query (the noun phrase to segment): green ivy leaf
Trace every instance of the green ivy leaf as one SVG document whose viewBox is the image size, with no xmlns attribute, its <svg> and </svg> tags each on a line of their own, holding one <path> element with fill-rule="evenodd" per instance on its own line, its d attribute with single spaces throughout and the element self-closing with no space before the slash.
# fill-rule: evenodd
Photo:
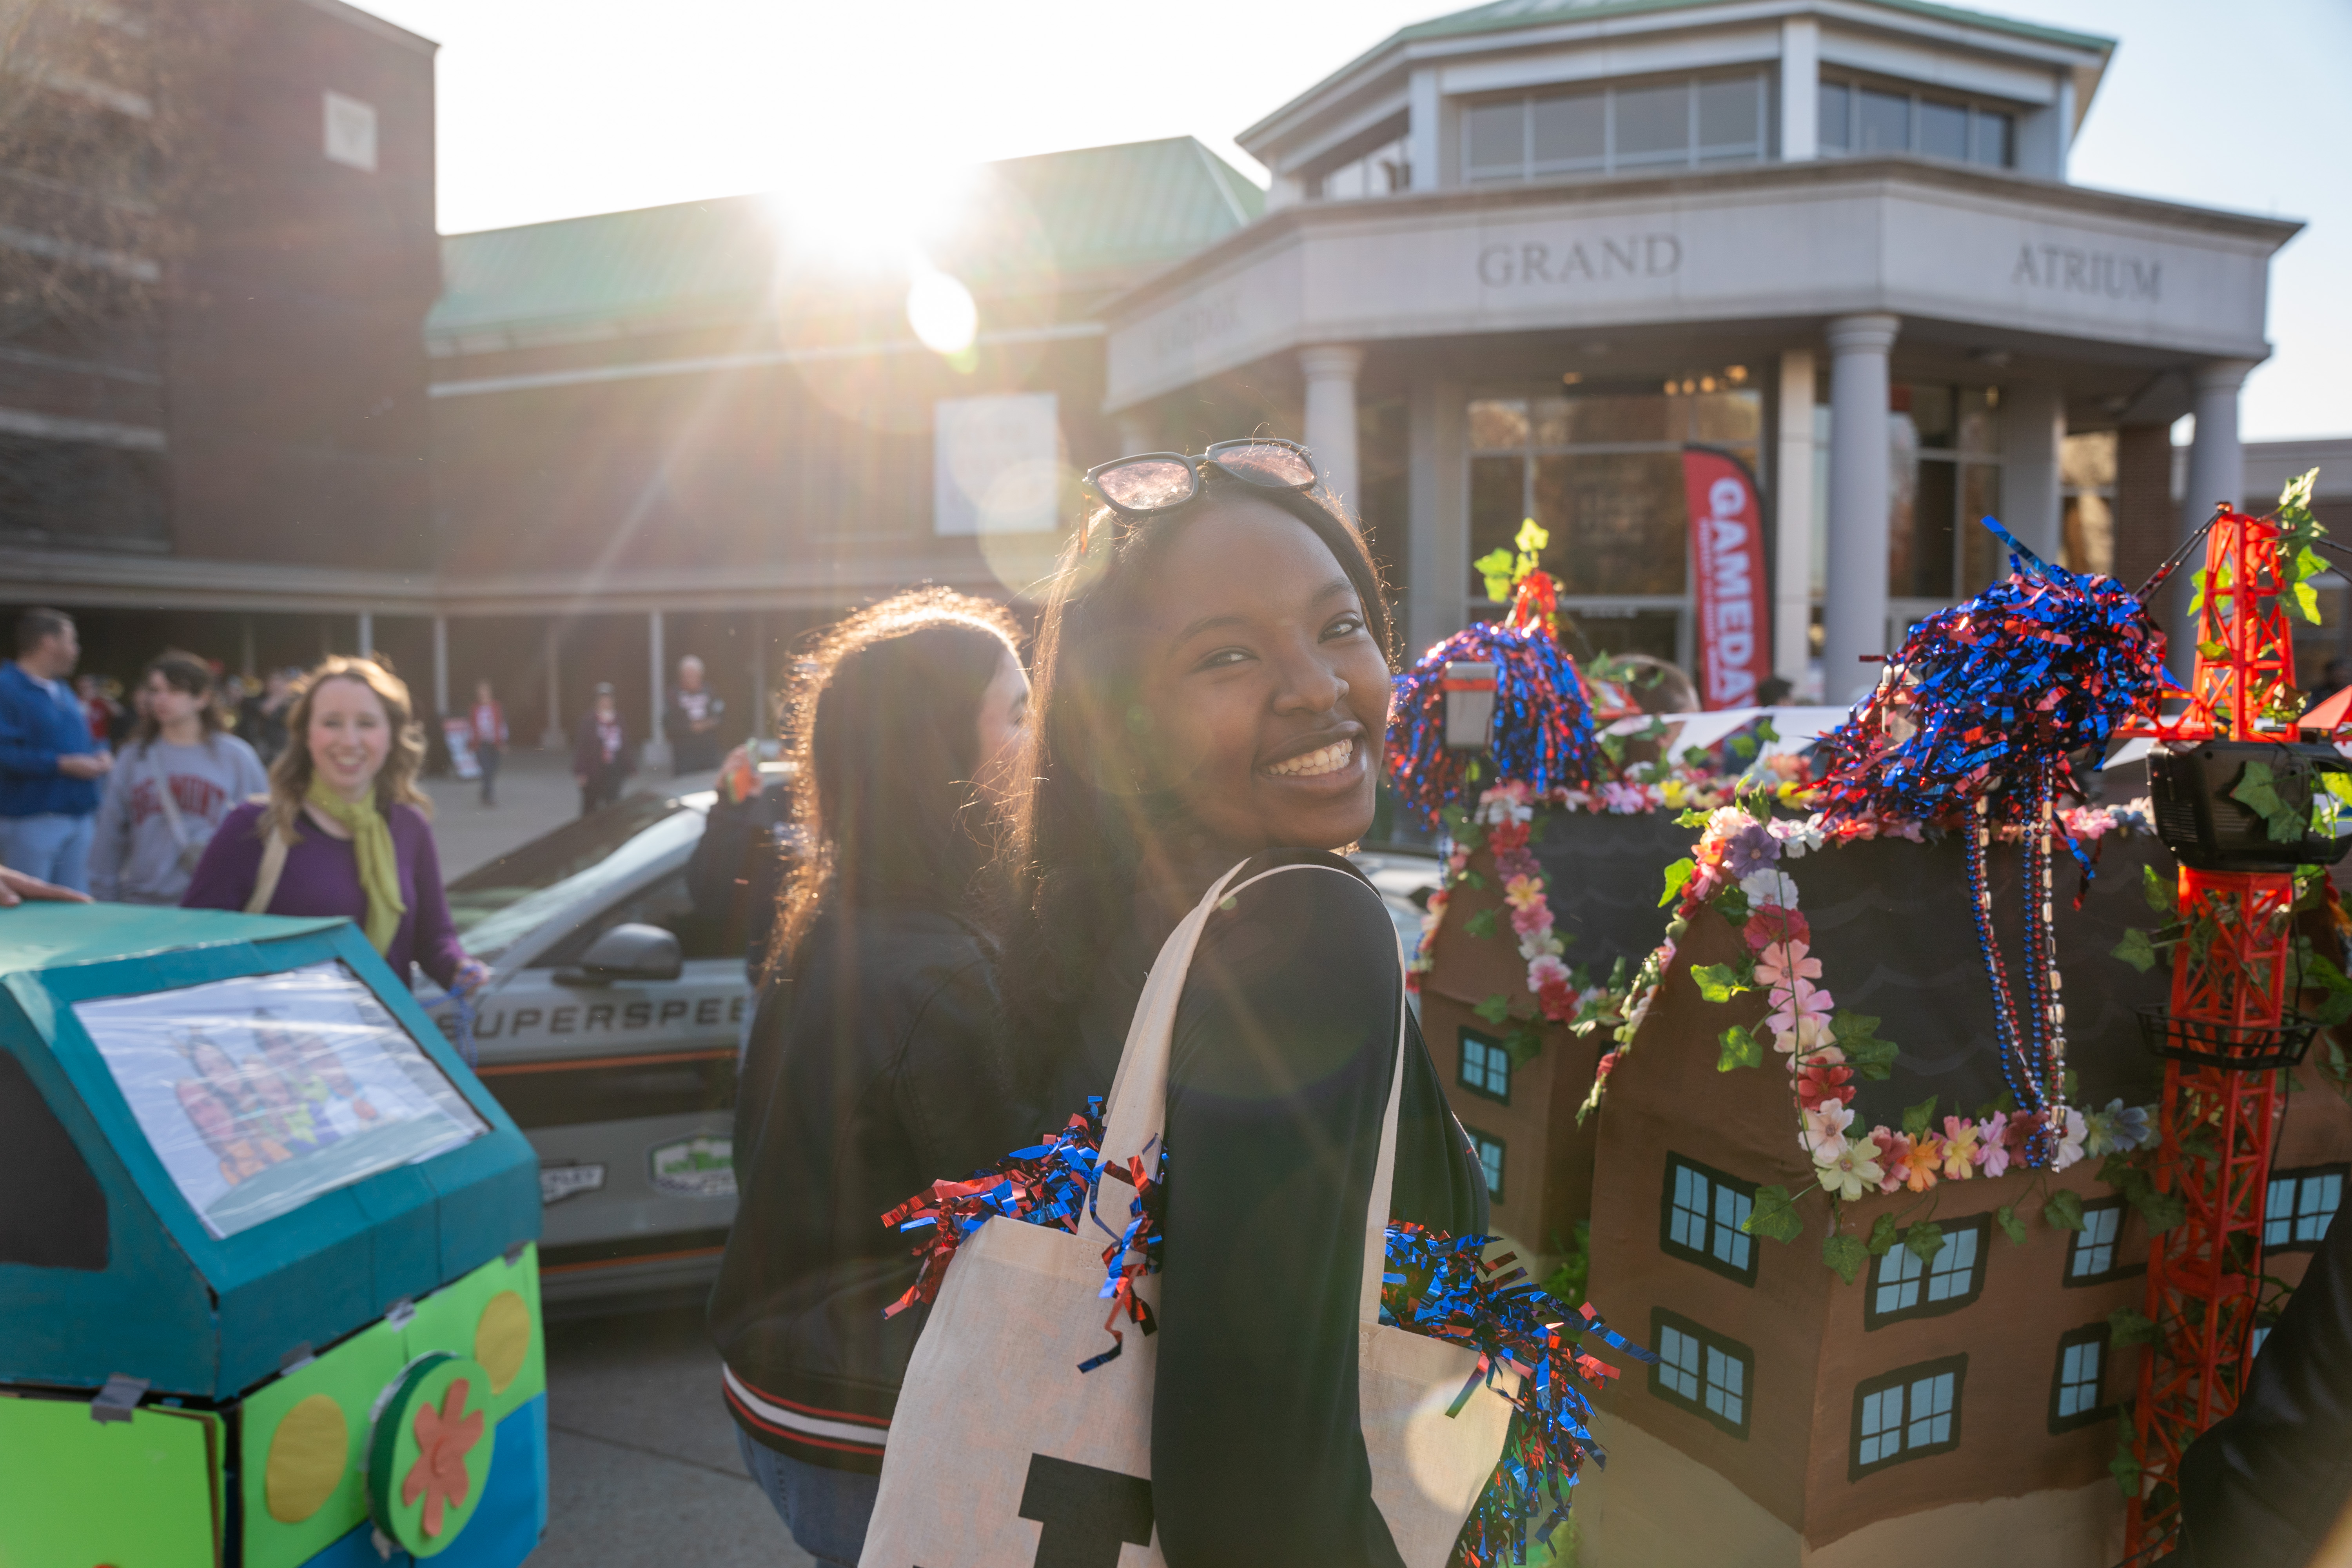
<svg viewBox="0 0 2352 1568">
<path fill-rule="evenodd" d="M 1759 1068 L 1763 1062 L 1763 1042 L 1744 1026 L 1733 1026 L 1724 1031 L 1719 1040 L 1719 1057 L 1717 1071 L 1727 1072 L 1738 1068 Z"/>
<path fill-rule="evenodd" d="M 2321 619 L 2316 589 L 2310 583 L 2299 581 L 2294 584 L 2294 594 L 2297 608 L 2308 624 L 2318 626 Z"/>
<path fill-rule="evenodd" d="M 1500 1026 L 1509 1016 L 1510 1001 L 1505 994 L 1496 994 L 1478 1003 L 1473 1010 L 1475 1016 L 1493 1026 Z"/>
<path fill-rule="evenodd" d="M 2186 1201 L 2180 1194 L 2158 1192 L 2152 1185 L 2132 1202 L 2153 1234 L 2162 1234 L 2182 1223 L 2186 1217 Z"/>
<path fill-rule="evenodd" d="M 1705 827 L 1712 814 L 1708 811 L 1697 808 L 1686 808 L 1676 817 L 1677 825 L 1685 827 Z"/>
<path fill-rule="evenodd" d="M 1696 873 L 1696 868 L 1695 859 L 1686 857 L 1670 865 L 1664 871 L 1664 889 L 1657 906 L 1663 908 L 1675 901 Z"/>
<path fill-rule="evenodd" d="M 2042 1210 L 2043 1219 L 2055 1228 L 2079 1232 L 2085 1227 L 2082 1201 L 2078 1194 L 2070 1190 L 2062 1189 L 2054 1193 Z"/>
<path fill-rule="evenodd" d="M 1944 1237 L 1940 1227 L 1931 1222 L 1921 1222 L 1907 1228 L 1903 1238 L 1905 1247 L 1924 1264 L 1932 1264 L 1943 1245 Z"/>
<path fill-rule="evenodd" d="M 2352 981 L 2336 963 L 2322 953 L 2313 952 L 2305 964 L 2304 978 L 2306 984 L 2315 984 L 2326 991 L 2326 996 L 2315 1008 L 2309 1010 L 2323 1027 L 2331 1027 L 2352 1016 Z"/>
<path fill-rule="evenodd" d="M 2137 928 L 2128 928 L 2123 938 L 2112 951 L 2111 955 L 2129 964 L 2145 974 L 2154 967 L 2158 956 L 2148 932 Z"/>
<path fill-rule="evenodd" d="M 1794 1209 L 1793 1201 L 1787 1188 L 1777 1185 L 1765 1185 L 1756 1191 L 1750 1214 L 1740 1227 L 1744 1232 L 1785 1243 L 1792 1242 L 1802 1232 L 1803 1221 Z"/>
<path fill-rule="evenodd" d="M 1899 1052 L 1894 1042 L 1878 1039 L 1875 1033 L 1880 1018 L 1840 1009 L 1832 1013 L 1832 1032 L 1848 1064 L 1861 1079 L 1876 1081 L 1889 1079 Z"/>
<path fill-rule="evenodd" d="M 1905 1109 L 1902 1113 L 1901 1123 L 1906 1135 L 1916 1141 L 1927 1132 L 1932 1122 L 1938 1097 L 1931 1095 L 1927 1100 Z"/>
<path fill-rule="evenodd" d="M 2263 819 L 2268 836 L 2274 843 L 2294 843 L 2305 836 L 2305 824 L 2300 814 L 2282 801 L 2277 791 L 2275 776 L 2269 765 L 2253 760 L 2244 763 L 2239 782 L 2230 790 L 2228 797 L 2242 804 Z"/>
<path fill-rule="evenodd" d="M 2175 883 L 2160 875 L 2153 865 L 2143 865 L 2141 868 L 2143 897 L 2151 910 L 2168 915 L 2177 914 L 2177 888 Z M 2347 786 L 2352 786 L 2352 780 L 2347 780 Z"/>
<path fill-rule="evenodd" d="M 2014 1205 L 2005 1205 L 1995 1210 L 1994 1220 L 2012 1245 L 2021 1245 L 2027 1240 L 2027 1232 L 2024 1225 L 2016 1215 Z"/>
<path fill-rule="evenodd" d="M 1530 1024 L 1522 1024 L 1504 1038 L 1504 1046 L 1515 1067 L 1526 1067 L 1540 1055 L 1543 1038 L 1539 1026 Z"/>
<path fill-rule="evenodd" d="M 2136 1344 L 2153 1343 L 2158 1338 L 2155 1325 L 2149 1319 L 2136 1310 L 2126 1307 L 2115 1310 L 2108 1317 L 2111 1344 L 2119 1347 Z"/>
<path fill-rule="evenodd" d="M 1734 995 L 1749 988 L 1742 975 L 1729 964 L 1696 965 L 1689 971 L 1703 998 L 1708 1002 L 1720 1004 L 1729 1001 Z"/>
<path fill-rule="evenodd" d="M 1900 1237 L 1900 1229 L 1892 1215 L 1881 1213 L 1876 1218 L 1864 1245 L 1867 1253 L 1874 1257 L 1883 1256 L 1891 1250 Z"/>
<path fill-rule="evenodd" d="M 1854 1283 L 1868 1256 L 1863 1243 L 1858 1237 L 1840 1232 L 1833 1232 L 1824 1237 L 1822 1251 L 1822 1262 L 1848 1285 Z"/>
<path fill-rule="evenodd" d="M 1496 930 L 1497 908 L 1488 907 L 1475 911 L 1465 918 L 1463 923 L 1463 931 L 1471 937 L 1484 939 L 1493 937 Z"/>
</svg>

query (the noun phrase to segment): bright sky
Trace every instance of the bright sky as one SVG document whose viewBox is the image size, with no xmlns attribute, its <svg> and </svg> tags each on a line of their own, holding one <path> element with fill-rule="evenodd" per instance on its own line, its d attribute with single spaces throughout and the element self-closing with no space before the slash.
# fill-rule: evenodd
<svg viewBox="0 0 2352 1568">
<path fill-rule="evenodd" d="M 901 0 L 872 9 L 838 0 L 365 0 L 367 9 L 438 41 L 439 217 L 446 233 L 789 186 L 813 168 L 849 177 L 884 200 L 908 170 L 1190 132 L 1262 179 L 1231 137 L 1403 25 L 1447 11 L 1445 0 L 1199 0 L 1173 8 L 1126 0 Z M 2035 0 L 2010 14 L 2120 39 L 2116 58 L 2075 147 L 2071 172 L 2076 183 L 2310 222 L 2273 263 L 2271 332 L 2277 352 L 2248 382 L 2242 421 L 2249 439 L 2352 432 L 2352 178 L 2343 161 L 2352 143 L 2352 7 L 2340 0 L 2275 0 L 2217 9 L 2210 0 Z"/>
</svg>

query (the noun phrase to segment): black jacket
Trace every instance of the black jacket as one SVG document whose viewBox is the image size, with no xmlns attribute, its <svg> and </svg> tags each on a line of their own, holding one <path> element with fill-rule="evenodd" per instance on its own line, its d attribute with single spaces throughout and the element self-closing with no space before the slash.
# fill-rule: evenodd
<svg viewBox="0 0 2352 1568">
<path fill-rule="evenodd" d="M 981 937 L 953 915 L 921 909 L 878 908 L 822 918 L 802 944 L 789 982 L 766 988 L 753 1027 L 738 1100 L 733 1149 L 741 1199 L 710 1308 L 709 1327 L 726 1364 L 729 1407 L 753 1439 L 796 1458 L 830 1468 L 875 1473 L 908 1362 L 927 1314 L 919 1306 L 885 1321 L 883 1310 L 916 1279 L 908 1239 L 881 1226 L 880 1215 L 940 1177 L 966 1177 L 1059 1122 L 1024 1101 L 997 1037 L 993 970 Z"/>
</svg>

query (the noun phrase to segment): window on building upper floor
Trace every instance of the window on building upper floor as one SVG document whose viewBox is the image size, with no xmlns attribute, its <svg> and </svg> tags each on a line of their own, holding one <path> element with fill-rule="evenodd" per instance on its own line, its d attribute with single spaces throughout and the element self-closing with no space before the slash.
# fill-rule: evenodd
<svg viewBox="0 0 2352 1568">
<path fill-rule="evenodd" d="M 2347 1167 L 2336 1165 L 2274 1173 L 2269 1184 L 2264 1213 L 2263 1247 L 2267 1250 L 2314 1250 L 2324 1237 L 2340 1205 Z"/>
<path fill-rule="evenodd" d="M 2054 1434 L 2095 1423 L 2116 1413 L 2104 1397 L 2104 1380 L 2110 1334 L 2109 1326 L 2104 1322 L 2072 1331 L 2062 1336 L 2053 1380 L 2049 1418 L 2049 1429 Z"/>
<path fill-rule="evenodd" d="M 1854 155 L 1908 153 L 2000 168 L 2011 166 L 2016 116 L 2009 110 L 1886 85 L 1825 78 L 1819 86 L 1819 142 L 1823 153 Z"/>
<path fill-rule="evenodd" d="M 1661 1308 L 1654 1310 L 1651 1343 L 1658 1349 L 1658 1359 L 1650 1374 L 1650 1391 L 1670 1403 L 1692 1411 L 1738 1436 L 1748 1436 L 1755 1361 L 1751 1349 L 1704 1328 L 1690 1320 Z"/>
<path fill-rule="evenodd" d="M 1981 1216 L 1944 1226 L 1941 1243 L 1931 1260 L 1924 1261 L 1909 1246 L 1899 1243 L 1874 1261 L 1865 1308 L 1865 1329 L 1874 1329 L 1895 1320 L 1941 1315 L 1973 1302 L 1982 1290 L 1988 1247 L 1989 1218 Z"/>
<path fill-rule="evenodd" d="M 1662 1247 L 1665 1251 L 1745 1283 L 1753 1284 L 1758 1270 L 1753 1238 L 1740 1228 L 1751 1215 L 1755 1185 L 1676 1155 L 1668 1157 L 1662 1214 Z"/>
<path fill-rule="evenodd" d="M 1400 137 L 1315 176 L 1314 194 L 1323 200 L 1350 200 L 1388 195 L 1411 189 L 1412 173 L 1407 139 Z"/>
<path fill-rule="evenodd" d="M 1497 1040 L 1465 1027 L 1460 1031 L 1461 1055 L 1459 1082 L 1472 1092 L 1505 1103 L 1509 1103 L 1511 1060 L 1507 1051 Z"/>
<path fill-rule="evenodd" d="M 2063 1283 L 2070 1287 L 2106 1282 L 2133 1271 L 2135 1262 L 2119 1244 L 2125 1212 L 2125 1200 L 2113 1199 L 2083 1205 L 2084 1228 L 2072 1233 Z"/>
<path fill-rule="evenodd" d="M 1862 1382 L 1855 1394 L 1849 1476 L 1853 1479 L 1897 1462 L 1956 1449 L 1960 1439 L 1962 1394 L 1968 1357 L 1962 1355 L 1902 1368 Z"/>
<path fill-rule="evenodd" d="M 1490 1200 L 1500 1201 L 1505 1197 L 1506 1146 L 1502 1139 L 1465 1126 L 1465 1130 L 1484 1173 Z"/>
<path fill-rule="evenodd" d="M 1462 111 L 1463 179 L 1472 184 L 1578 174 L 1612 174 L 1759 162 L 1770 153 L 1769 77 L 1757 73 L 1517 95 L 1466 103 Z"/>
</svg>

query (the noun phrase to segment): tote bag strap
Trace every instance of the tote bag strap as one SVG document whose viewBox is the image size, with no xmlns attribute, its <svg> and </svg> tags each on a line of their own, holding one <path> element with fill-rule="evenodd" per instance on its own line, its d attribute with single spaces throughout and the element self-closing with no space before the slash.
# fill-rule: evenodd
<svg viewBox="0 0 2352 1568">
<path fill-rule="evenodd" d="M 244 907 L 244 913 L 267 913 L 281 878 L 289 849 L 289 842 L 282 833 L 273 828 L 267 838 L 253 889 Z"/>
<path fill-rule="evenodd" d="M 1150 1169 L 1164 1130 L 1167 1089 L 1175 1019 L 1199 939 L 1208 921 L 1223 902 L 1257 882 L 1286 871 L 1317 871 L 1346 876 L 1336 868 L 1314 863 L 1276 867 L 1236 884 L 1246 860 L 1222 876 L 1165 941 L 1140 993 L 1106 1108 L 1103 1148 L 1106 1163 L 1124 1173 L 1131 1157 L 1141 1156 Z M 1394 1063 L 1368 1211 L 1360 1315 L 1364 1323 L 1377 1322 L 1403 1076 L 1403 960 L 1401 945 L 1396 948 L 1401 1003 L 1394 1037 Z M 1114 1219 L 1095 1215 L 1095 1222 L 1115 1238 L 1125 1221 L 1125 1203 L 1117 1199 Z"/>
</svg>

